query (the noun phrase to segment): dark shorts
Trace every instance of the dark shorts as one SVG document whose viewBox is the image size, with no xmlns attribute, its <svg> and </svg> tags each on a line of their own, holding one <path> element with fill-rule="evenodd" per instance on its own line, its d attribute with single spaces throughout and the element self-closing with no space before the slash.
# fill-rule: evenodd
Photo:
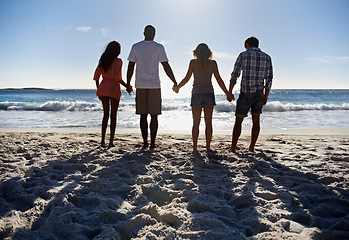
<svg viewBox="0 0 349 240">
<path fill-rule="evenodd" d="M 208 106 L 212 106 L 216 105 L 215 101 L 215 97 L 214 93 L 193 93 L 191 99 L 191 105 L 189 106 L 193 107 Z"/>
<path fill-rule="evenodd" d="M 251 114 L 254 115 L 261 114 L 262 112 L 263 103 L 264 99 L 264 90 L 260 90 L 254 93 L 240 93 L 239 97 L 237 101 L 237 104 L 235 116 L 240 117 L 246 117 L 249 110 L 251 109 Z"/>
<path fill-rule="evenodd" d="M 136 114 L 143 114 L 160 115 L 161 113 L 161 89 L 136 89 Z"/>
</svg>

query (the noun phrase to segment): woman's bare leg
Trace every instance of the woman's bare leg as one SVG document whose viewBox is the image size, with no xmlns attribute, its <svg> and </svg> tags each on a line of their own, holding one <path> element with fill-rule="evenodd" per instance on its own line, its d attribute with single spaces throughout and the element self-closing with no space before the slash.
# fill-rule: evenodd
<svg viewBox="0 0 349 240">
<path fill-rule="evenodd" d="M 193 146 L 193 150 L 197 150 L 197 145 L 199 133 L 199 127 L 201 119 L 201 117 L 202 107 L 192 107 L 192 111 L 193 123 L 192 132 Z"/>
<path fill-rule="evenodd" d="M 109 147 L 111 147 L 116 146 L 113 143 L 114 138 L 115 134 L 116 125 L 117 121 L 117 112 L 119 104 L 119 100 L 112 98 L 110 98 L 111 106 L 111 112 L 110 117 L 111 121 L 110 128 L 110 136 Z"/>
<path fill-rule="evenodd" d="M 102 132 L 101 145 L 103 147 L 105 147 L 105 138 L 106 130 L 108 122 L 109 116 L 109 98 L 107 97 L 100 97 L 101 102 L 102 100 L 103 110 L 102 128 Z"/>
<path fill-rule="evenodd" d="M 203 107 L 204 111 L 205 127 L 206 146 L 206 149 L 209 150 L 211 149 L 210 146 L 212 138 L 213 131 L 212 122 L 212 118 L 214 106 L 205 106 Z"/>
</svg>

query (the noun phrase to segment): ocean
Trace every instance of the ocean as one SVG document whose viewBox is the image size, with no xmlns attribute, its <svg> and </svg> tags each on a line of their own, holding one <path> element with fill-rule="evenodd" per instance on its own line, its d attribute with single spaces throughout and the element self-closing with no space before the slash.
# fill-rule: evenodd
<svg viewBox="0 0 349 240">
<path fill-rule="evenodd" d="M 102 106 L 95 94 L 96 90 L 86 90 L 78 89 L 76 90 L 0 90 L 0 128 L 101 128 Z M 302 90 L 272 89 L 267 104 L 263 109 L 261 117 L 261 129 L 299 129 L 322 128 L 336 128 L 349 129 L 349 90 Z M 190 130 L 192 125 L 190 102 L 190 97 L 167 98 L 163 92 L 162 109 L 162 114 L 159 118 L 159 129 L 174 130 Z M 216 95 L 216 104 L 213 116 L 213 126 L 215 130 L 233 130 L 236 101 L 229 103 L 223 95 Z M 139 129 L 139 116 L 135 114 L 135 95 L 130 96 L 125 92 L 123 92 L 120 102 L 117 118 L 117 129 Z M 251 129 L 251 119 L 250 115 L 243 121 L 243 130 Z M 204 122 L 202 118 L 202 132 L 204 129 Z M 238 99 L 238 92 L 234 97 Z"/>
</svg>

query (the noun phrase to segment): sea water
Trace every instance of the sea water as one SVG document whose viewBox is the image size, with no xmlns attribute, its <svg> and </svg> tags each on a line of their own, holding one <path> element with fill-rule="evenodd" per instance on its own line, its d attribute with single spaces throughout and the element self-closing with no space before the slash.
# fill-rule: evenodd
<svg viewBox="0 0 349 240">
<path fill-rule="evenodd" d="M 79 90 L 0 90 L 0 128 L 100 128 L 103 113 L 101 103 L 95 94 L 96 90 Z M 339 128 L 349 128 L 349 90 L 288 90 L 272 89 L 267 104 L 263 109 L 261 117 L 261 129 Z M 192 119 L 190 103 L 190 96 L 185 97 L 169 98 L 163 92 L 162 107 L 162 113 L 159 117 L 159 129 L 190 130 L 192 125 Z M 216 95 L 216 104 L 213 116 L 213 127 L 217 130 L 232 130 L 234 123 L 234 115 L 236 107 L 236 101 L 228 102 L 224 95 Z M 139 116 L 135 114 L 135 94 L 130 96 L 124 91 L 120 101 L 117 118 L 117 129 L 139 129 Z M 250 129 L 251 125 L 250 113 L 243 123 L 243 129 Z M 235 100 L 239 94 L 235 93 Z M 202 119 L 202 126 L 205 121 Z"/>
</svg>

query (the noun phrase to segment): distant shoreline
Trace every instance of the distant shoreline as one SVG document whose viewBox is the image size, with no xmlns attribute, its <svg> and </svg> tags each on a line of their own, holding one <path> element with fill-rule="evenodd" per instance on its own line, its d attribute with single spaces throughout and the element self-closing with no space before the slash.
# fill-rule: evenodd
<svg viewBox="0 0 349 240">
<path fill-rule="evenodd" d="M 27 87 L 25 88 L 3 88 L 0 90 L 55 90 L 53 89 L 42 88 L 34 87 Z"/>
<path fill-rule="evenodd" d="M 97 90 L 94 88 L 83 88 L 79 89 L 73 88 L 72 89 L 68 88 L 50 88 L 32 87 L 26 87 L 22 88 L 0 88 L 0 90 Z M 308 88 L 300 89 L 296 88 L 292 89 L 282 88 L 272 88 L 272 90 L 292 90 L 290 91 L 296 90 L 294 91 L 301 90 L 330 90 L 328 91 L 335 90 L 349 90 L 349 89 L 343 88 L 328 88 L 330 89 L 321 88 L 315 89 L 317 88 Z"/>
</svg>

